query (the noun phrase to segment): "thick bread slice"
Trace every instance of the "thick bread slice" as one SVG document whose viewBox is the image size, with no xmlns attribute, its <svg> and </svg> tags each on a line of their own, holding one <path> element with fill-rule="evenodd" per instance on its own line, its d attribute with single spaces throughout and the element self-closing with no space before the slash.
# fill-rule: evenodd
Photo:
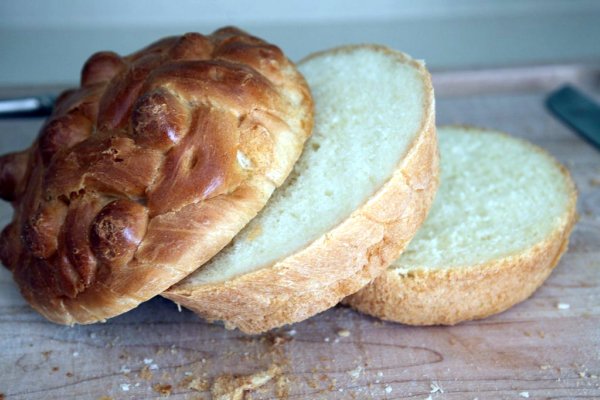
<svg viewBox="0 0 600 400">
<path fill-rule="evenodd" d="M 238 328 L 247 333 L 257 333 L 285 324 L 303 320 L 334 305 L 347 295 L 354 293 L 383 271 L 400 253 L 424 220 L 437 187 L 438 162 L 434 120 L 434 98 L 429 74 L 423 65 L 404 54 L 378 46 L 350 46 L 315 54 L 300 64 L 300 69 L 309 83 L 315 103 L 315 129 L 294 171 L 262 212 L 236 238 L 232 244 L 201 269 L 163 294 L 210 320 L 223 320 L 228 328 Z"/>
<path fill-rule="evenodd" d="M 503 311 L 530 296 L 547 278 L 567 248 L 568 239 L 576 219 L 576 189 L 567 170 L 544 151 L 528 143 L 499 133 L 472 128 L 448 127 L 438 129 L 441 160 L 441 186 L 427 220 L 401 257 L 383 275 L 344 302 L 363 312 L 383 319 L 415 325 L 454 324 L 466 320 L 482 318 Z"/>
<path fill-rule="evenodd" d="M 62 324 L 93 323 L 123 313 L 167 289 L 218 253 L 258 212 L 291 171 L 312 129 L 312 101 L 306 81 L 279 48 L 235 28 L 222 28 L 207 36 L 195 33 L 163 39 L 124 58 L 112 52 L 95 53 L 84 66 L 80 88 L 64 92 L 30 150 L 0 158 L 0 196 L 11 201 L 15 210 L 13 221 L 2 232 L 0 239 L 0 259 L 11 269 L 25 299 L 46 318 Z"/>
</svg>

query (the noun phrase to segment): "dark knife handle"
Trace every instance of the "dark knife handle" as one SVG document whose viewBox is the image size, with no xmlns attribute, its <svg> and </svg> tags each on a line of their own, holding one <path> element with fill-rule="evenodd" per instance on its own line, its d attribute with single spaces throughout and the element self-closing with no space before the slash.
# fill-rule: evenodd
<svg viewBox="0 0 600 400">
<path fill-rule="evenodd" d="M 561 120 L 577 132 L 581 136 L 600 150 L 600 106 L 594 101 L 586 96 L 578 90 L 570 85 L 566 85 L 551 93 L 546 100 L 546 104 L 550 111 Z"/>
<path fill-rule="evenodd" d="M 0 99 L 0 118 L 35 117 L 44 117 L 51 114 L 56 98 L 54 95 L 42 95 L 36 96 L 14 98 Z"/>
</svg>

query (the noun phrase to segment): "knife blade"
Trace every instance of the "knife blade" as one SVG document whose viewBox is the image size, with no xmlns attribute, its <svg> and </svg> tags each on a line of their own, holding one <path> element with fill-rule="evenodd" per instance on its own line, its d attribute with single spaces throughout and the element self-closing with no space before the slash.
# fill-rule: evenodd
<svg viewBox="0 0 600 400">
<path fill-rule="evenodd" d="M 50 94 L 45 95 L 0 99 L 0 118 L 31 117 L 43 117 L 51 114 L 57 96 Z"/>
<path fill-rule="evenodd" d="M 550 94 L 546 100 L 546 104 L 549 110 L 564 123 L 574 130 L 591 144 L 600 150 L 600 106 L 594 101 L 573 86 L 565 85 Z"/>
</svg>

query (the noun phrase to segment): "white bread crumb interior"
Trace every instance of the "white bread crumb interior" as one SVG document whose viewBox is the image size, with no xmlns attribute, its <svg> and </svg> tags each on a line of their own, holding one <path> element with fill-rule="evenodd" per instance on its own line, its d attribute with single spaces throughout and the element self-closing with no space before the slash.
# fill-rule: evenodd
<svg viewBox="0 0 600 400">
<path fill-rule="evenodd" d="M 345 219 L 389 179 L 414 139 L 423 118 L 423 104 L 426 91 L 418 71 L 410 65 L 400 66 L 396 58 L 366 48 L 350 52 L 312 58 L 299 65 L 311 88 L 316 108 L 315 129 L 292 173 L 282 187 L 277 190 L 267 205 L 234 240 L 229 246 L 182 282 L 181 286 L 222 282 L 267 266 L 305 247 Z"/>
<path fill-rule="evenodd" d="M 401 274 L 416 269 L 448 268 L 482 264 L 492 260 L 516 254 L 538 243 L 561 224 L 570 199 L 569 185 L 559 167 L 552 158 L 525 142 L 500 133 L 460 127 L 438 127 L 438 137 L 441 161 L 441 184 L 427 219 L 404 253 L 391 267 Z"/>
</svg>

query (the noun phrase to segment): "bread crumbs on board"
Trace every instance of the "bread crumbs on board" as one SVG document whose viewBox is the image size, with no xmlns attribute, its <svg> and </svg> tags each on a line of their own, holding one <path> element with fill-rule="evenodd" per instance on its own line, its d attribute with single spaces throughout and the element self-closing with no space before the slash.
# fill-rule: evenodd
<svg viewBox="0 0 600 400">
<path fill-rule="evenodd" d="M 121 357 L 120 371 L 127 380 L 119 386 L 122 392 L 130 392 L 145 384 L 149 389 L 166 397 L 178 390 L 188 394 L 191 399 L 208 398 L 227 400 L 262 398 L 268 393 L 278 400 L 284 400 L 289 397 L 291 384 L 296 378 L 283 373 L 289 361 L 286 349 L 288 343 L 294 340 L 293 336 L 297 334 L 296 330 L 288 331 L 282 330 L 263 335 L 257 338 L 247 338 L 241 342 L 245 343 L 242 351 L 230 350 L 224 359 L 234 358 L 238 361 L 251 362 L 260 366 L 272 366 L 267 369 L 249 375 L 229 373 L 223 375 L 208 373 L 211 359 L 190 357 L 175 347 L 157 349 L 155 356 L 136 357 L 137 361 L 129 357 Z M 172 370 L 163 365 L 162 354 L 188 358 L 188 363 Z M 335 380 L 328 379 L 319 386 L 321 390 L 337 390 Z M 134 367 L 135 361 L 140 365 Z M 326 389 L 321 385 L 329 385 Z M 159 365 L 166 367 L 158 369 Z"/>
<path fill-rule="evenodd" d="M 270 345 L 275 346 L 279 346 L 292 340 L 292 338 L 284 335 L 278 334 L 268 333 L 266 336 L 266 340 L 268 341 Z"/>
<path fill-rule="evenodd" d="M 138 374 L 141 379 L 148 381 L 152 379 L 153 378 L 153 374 L 150 370 L 148 365 L 146 365 L 140 370 Z"/>
<path fill-rule="evenodd" d="M 277 376 L 281 374 L 280 367 L 273 365 L 267 370 L 250 375 L 243 376 L 225 375 L 220 376 L 215 379 L 212 385 L 211 390 L 212 399 L 217 400 L 243 400 L 245 393 L 254 390 L 256 390 Z"/>
<path fill-rule="evenodd" d="M 432 382 L 430 385 L 430 393 L 444 393 L 444 391 L 442 387 L 437 383 L 436 382 Z"/>
<path fill-rule="evenodd" d="M 542 339 L 546 338 L 545 337 L 545 332 L 541 330 L 537 330 L 539 331 L 537 332 L 539 337 Z"/>
<path fill-rule="evenodd" d="M 286 399 L 288 398 L 290 389 L 289 384 L 289 379 L 284 375 L 279 375 L 276 380 L 276 387 L 275 394 L 278 400 L 279 399 Z"/>
<path fill-rule="evenodd" d="M 208 391 L 210 388 L 210 384 L 208 380 L 200 378 L 196 378 L 189 376 L 182 380 L 179 384 L 180 387 L 189 389 L 201 392 Z"/>
<path fill-rule="evenodd" d="M 338 336 L 343 337 L 349 337 L 351 334 L 349 330 L 345 329 L 342 329 L 337 332 L 337 334 Z"/>
<path fill-rule="evenodd" d="M 158 393 L 165 397 L 170 396 L 170 395 L 172 391 L 172 385 L 168 384 L 157 384 L 153 385 L 153 390 Z"/>
</svg>

